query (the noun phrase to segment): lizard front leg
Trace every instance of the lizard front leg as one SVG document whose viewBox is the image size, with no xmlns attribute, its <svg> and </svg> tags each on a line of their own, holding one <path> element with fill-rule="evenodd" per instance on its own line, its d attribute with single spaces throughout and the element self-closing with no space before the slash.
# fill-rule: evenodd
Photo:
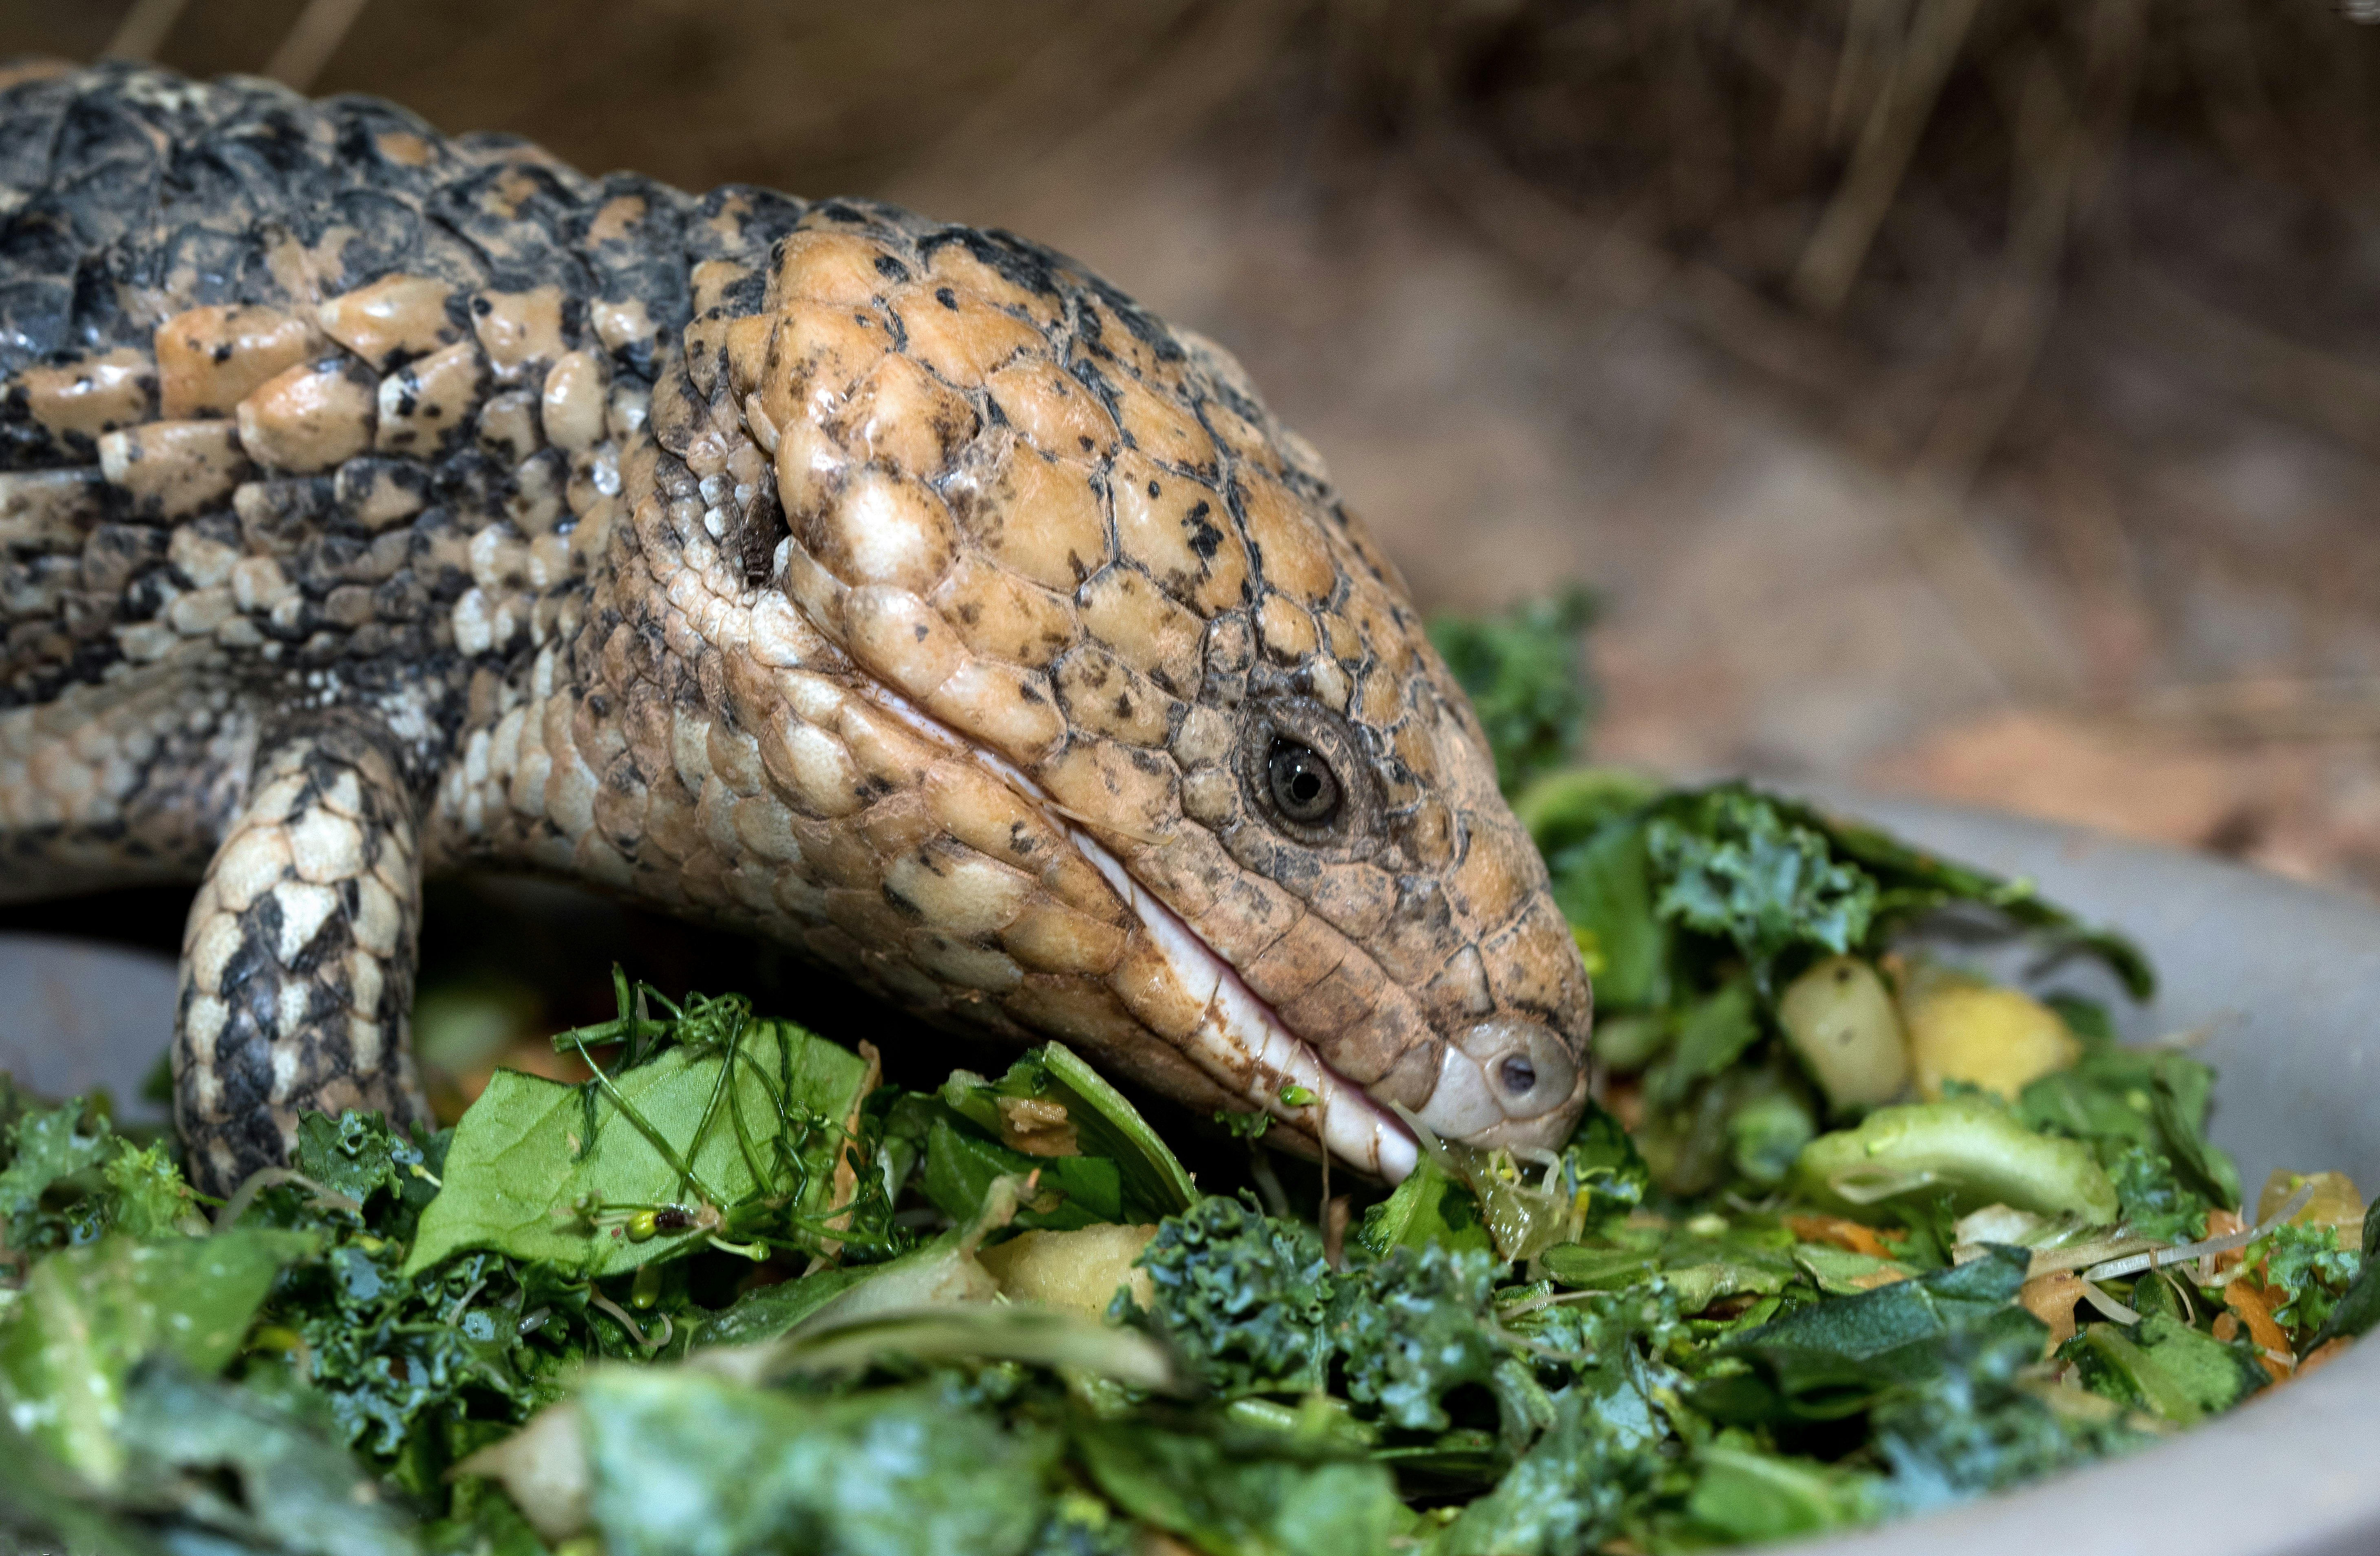
<svg viewBox="0 0 2380 1556">
<path fill-rule="evenodd" d="M 417 804 L 382 735 L 360 721 L 330 715 L 270 734 L 260 751 L 248 798 L 211 862 L 189 915 L 184 941 L 174 1060 L 176 1118 L 197 1185 L 207 1192 L 225 1195 L 256 1169 L 286 1162 L 302 1112 L 376 1108 L 401 1128 L 429 1117 L 409 1054 L 407 1030 L 421 908 Z"/>
</svg>

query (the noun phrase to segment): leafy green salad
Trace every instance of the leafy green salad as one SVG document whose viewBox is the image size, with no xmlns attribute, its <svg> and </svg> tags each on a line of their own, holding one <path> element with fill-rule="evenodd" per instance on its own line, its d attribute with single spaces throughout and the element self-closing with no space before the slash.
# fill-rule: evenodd
<svg viewBox="0 0 2380 1556">
<path fill-rule="evenodd" d="M 0 1086 L 0 1532 L 15 1547 L 148 1556 L 826 1552 L 838 1556 L 1550 1555 L 1687 1550 L 1845 1528 L 1938 1507 L 2142 1446 L 2319 1367 L 2380 1319 L 2379 1221 L 2339 1173 L 2278 1173 L 2252 1198 L 2204 1130 L 2216 1077 L 2181 1042 L 2123 1046 L 2105 1004 L 2001 985 L 1934 947 L 1987 928 L 2143 998 L 2153 974 L 2127 941 L 2080 924 L 2033 892 L 1740 784 L 1669 791 L 1628 773 L 1560 766 L 1587 711 L 1570 646 L 1585 612 L 1574 602 L 1437 629 L 1474 696 L 1597 982 L 1599 1093 L 1563 1150 L 1513 1156 L 1424 1137 L 1420 1167 L 1393 1190 L 1336 1179 L 1268 1144 L 1260 1116 L 1157 1127 L 1063 1045 L 925 1088 L 737 995 L 678 998 L 615 974 L 613 1019 L 552 1039 L 591 1077 L 576 1083 L 500 1069 L 451 1129 L 407 1137 L 372 1114 L 306 1117 L 291 1167 L 260 1173 L 221 1204 L 191 1193 L 168 1141 L 117 1131 L 96 1102 L 47 1103 Z"/>
</svg>

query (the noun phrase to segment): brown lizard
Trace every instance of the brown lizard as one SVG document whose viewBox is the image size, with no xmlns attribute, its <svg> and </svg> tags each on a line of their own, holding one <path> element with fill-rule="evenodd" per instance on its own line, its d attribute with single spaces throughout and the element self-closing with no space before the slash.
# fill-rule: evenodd
<svg viewBox="0 0 2380 1556">
<path fill-rule="evenodd" d="M 941 1025 L 1016 1043 L 1057 1037 L 1113 1072 L 1197 1106 L 1269 1110 L 1281 1135 L 1395 1179 L 1416 1151 L 1393 1103 L 1451 1138 L 1557 1148 L 1584 1103 L 1590 987 L 1536 851 L 1500 796 L 1478 721 L 1428 642 L 1397 571 L 1341 503 L 1314 449 L 1270 416 L 1233 359 L 1045 248 L 862 201 L 798 200 L 744 186 L 692 196 L 630 174 L 588 178 L 512 137 L 445 137 L 380 101 L 310 102 L 266 82 L 41 63 L 0 72 L 0 893 L 19 900 L 133 882 L 193 881 L 174 1052 L 176 1113 L 200 1184 L 219 1192 L 285 1156 L 301 1112 L 361 1106 L 425 1118 L 406 1041 L 424 870 L 535 870 L 783 942 Z"/>
</svg>

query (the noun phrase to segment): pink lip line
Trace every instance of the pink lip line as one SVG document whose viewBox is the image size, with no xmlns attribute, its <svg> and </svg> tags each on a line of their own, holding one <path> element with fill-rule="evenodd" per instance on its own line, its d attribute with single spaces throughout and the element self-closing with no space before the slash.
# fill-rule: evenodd
<svg viewBox="0 0 2380 1556">
<path fill-rule="evenodd" d="M 1127 902 L 1176 976 L 1191 992 L 1208 988 L 1205 1017 L 1184 1042 L 1188 1056 L 1216 1080 L 1261 1110 L 1316 1133 L 1330 1151 L 1393 1183 L 1402 1180 L 1416 1163 L 1418 1145 L 1406 1124 L 1325 1061 L 1284 1022 L 1190 926 L 1139 884 L 1119 859 L 1077 829 L 1070 828 L 1075 845 Z M 1280 1093 L 1293 1084 L 1314 1093 L 1313 1102 L 1292 1107 Z"/>
</svg>

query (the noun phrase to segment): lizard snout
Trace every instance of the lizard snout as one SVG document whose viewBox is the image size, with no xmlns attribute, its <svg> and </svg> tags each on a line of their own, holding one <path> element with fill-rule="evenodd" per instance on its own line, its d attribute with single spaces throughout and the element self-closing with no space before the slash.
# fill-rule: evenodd
<svg viewBox="0 0 2380 1556">
<path fill-rule="evenodd" d="M 1520 1147 L 1560 1149 L 1585 1090 L 1586 1071 L 1571 1046 L 1550 1027 L 1536 1022 L 1500 1015 L 1470 1026 L 1444 1047 L 1437 1087 L 1415 1116 L 1435 1134 L 1484 1148 Z"/>
</svg>

